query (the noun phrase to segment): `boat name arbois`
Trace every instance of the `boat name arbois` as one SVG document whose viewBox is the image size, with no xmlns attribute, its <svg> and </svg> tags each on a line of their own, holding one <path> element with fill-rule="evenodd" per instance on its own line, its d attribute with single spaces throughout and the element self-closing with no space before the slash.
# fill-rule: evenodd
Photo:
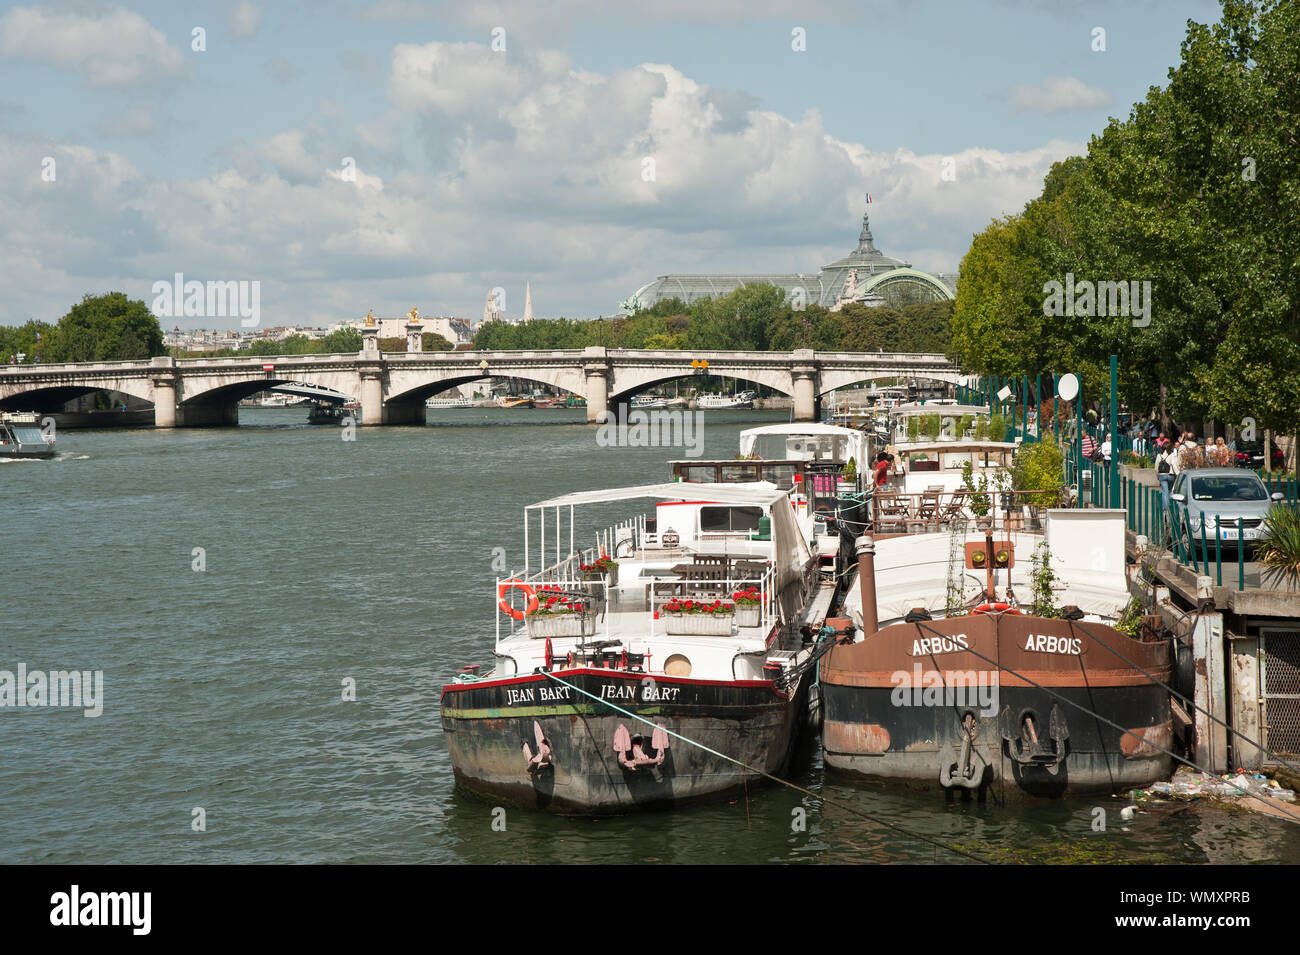
<svg viewBox="0 0 1300 955">
<path fill-rule="evenodd" d="M 1056 636 L 1030 633 L 1027 638 L 1024 650 L 1034 652 L 1042 652 L 1078 655 L 1082 654 L 1082 642 L 1080 638 L 1074 637 L 1068 638 L 1061 636 Z"/>
<path fill-rule="evenodd" d="M 955 634 L 950 637 L 936 637 L 922 638 L 915 640 L 911 656 L 925 656 L 930 654 L 958 652 L 969 649 L 966 633 Z"/>
</svg>

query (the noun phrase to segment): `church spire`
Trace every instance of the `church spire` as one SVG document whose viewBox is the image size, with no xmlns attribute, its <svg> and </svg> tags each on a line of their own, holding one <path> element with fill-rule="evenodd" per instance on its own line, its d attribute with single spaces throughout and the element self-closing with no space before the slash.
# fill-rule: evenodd
<svg viewBox="0 0 1300 955">
<path fill-rule="evenodd" d="M 871 255 L 881 255 L 874 245 L 873 238 L 869 225 L 869 220 L 868 213 L 864 211 L 862 229 L 860 233 L 858 246 L 856 252 Z"/>
</svg>

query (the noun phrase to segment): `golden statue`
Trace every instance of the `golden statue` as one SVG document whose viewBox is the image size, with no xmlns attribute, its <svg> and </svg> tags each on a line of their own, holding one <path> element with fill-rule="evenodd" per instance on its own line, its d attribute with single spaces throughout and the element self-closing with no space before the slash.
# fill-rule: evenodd
<svg viewBox="0 0 1300 955">
<path fill-rule="evenodd" d="M 375 319 L 373 315 L 373 309 L 369 310 L 365 319 L 365 325 L 368 327 L 374 327 L 376 323 Z"/>
<path fill-rule="evenodd" d="M 409 316 L 409 324 L 418 324 L 418 309 L 415 307 L 413 307 L 408 314 Z"/>
</svg>

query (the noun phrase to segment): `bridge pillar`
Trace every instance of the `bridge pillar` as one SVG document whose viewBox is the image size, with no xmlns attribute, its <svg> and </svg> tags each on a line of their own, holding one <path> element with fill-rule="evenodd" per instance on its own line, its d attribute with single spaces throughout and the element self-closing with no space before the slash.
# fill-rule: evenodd
<svg viewBox="0 0 1300 955">
<path fill-rule="evenodd" d="M 794 408 L 793 420 L 797 422 L 809 422 L 817 420 L 818 367 L 812 363 L 814 355 L 813 351 L 800 349 L 792 353 L 795 363 L 792 369 Z"/>
<path fill-rule="evenodd" d="M 175 360 L 169 356 L 160 356 L 152 359 L 152 364 L 160 366 L 169 367 L 174 370 L 152 377 L 154 393 L 154 425 L 158 428 L 173 428 L 178 426 L 178 403 L 177 398 L 178 382 L 175 370 Z"/>
<path fill-rule="evenodd" d="M 187 405 L 183 404 L 176 410 L 176 426 L 191 427 L 214 427 L 237 426 L 239 422 L 238 407 L 236 403 L 208 403 Z"/>
<path fill-rule="evenodd" d="M 606 350 L 603 346 L 590 346 L 583 351 L 583 369 L 586 383 L 587 423 L 603 423 L 609 410 L 608 405 L 608 396 L 610 368 Z"/>
<path fill-rule="evenodd" d="M 372 366 L 363 366 L 359 369 L 360 379 L 361 425 L 366 426 L 376 426 L 385 424 L 383 396 L 383 365 L 376 364 Z"/>
</svg>

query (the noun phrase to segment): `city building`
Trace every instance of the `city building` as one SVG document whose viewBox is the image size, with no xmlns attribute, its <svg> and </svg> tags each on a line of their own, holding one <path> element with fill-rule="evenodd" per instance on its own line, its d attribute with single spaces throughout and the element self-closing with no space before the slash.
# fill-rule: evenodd
<svg viewBox="0 0 1300 955">
<path fill-rule="evenodd" d="M 818 305 L 835 310 L 853 302 L 869 305 L 902 304 L 955 299 L 956 275 L 949 273 L 929 273 L 912 267 L 910 263 L 887 256 L 875 247 L 867 216 L 864 212 L 857 248 L 845 256 L 824 266 L 817 273 L 775 274 L 672 274 L 662 276 L 638 289 L 629 303 L 635 308 L 646 308 L 666 299 L 677 298 L 688 304 L 705 297 L 722 297 L 745 285 L 769 283 L 786 290 L 786 301 L 802 305 Z"/>
</svg>

